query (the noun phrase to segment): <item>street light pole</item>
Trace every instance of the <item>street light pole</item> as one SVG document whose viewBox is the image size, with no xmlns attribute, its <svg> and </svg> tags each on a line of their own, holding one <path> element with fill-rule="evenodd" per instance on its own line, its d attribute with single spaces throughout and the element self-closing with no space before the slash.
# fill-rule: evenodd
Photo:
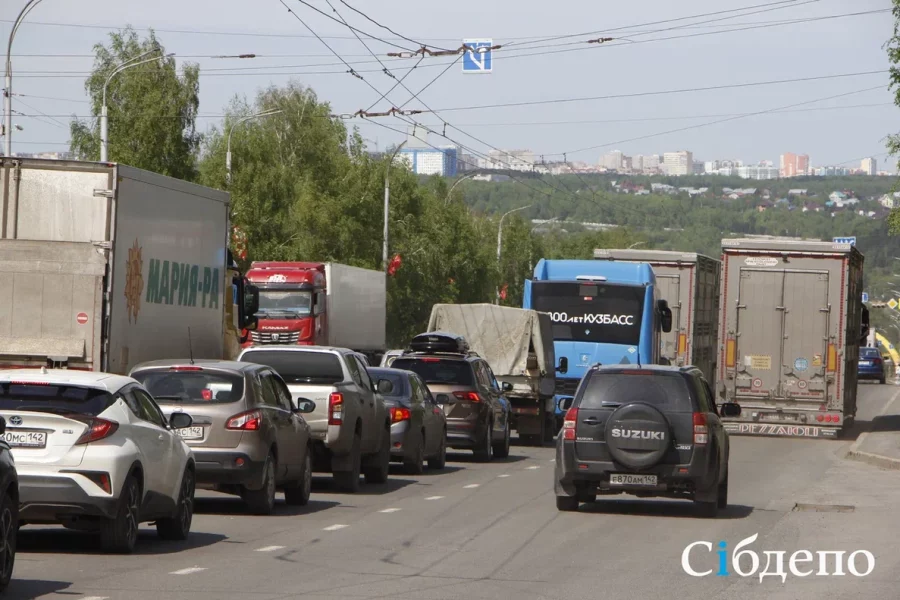
<svg viewBox="0 0 900 600">
<path fill-rule="evenodd" d="M 478 174 L 477 172 L 473 172 L 458 179 L 451 187 L 448 191 L 445 198 L 445 204 L 449 204 L 449 203 L 453 189 L 463 181 L 471 178 Z"/>
<path fill-rule="evenodd" d="M 525 206 L 510 210 L 501 216 L 498 228 L 497 247 L 497 255 L 498 271 L 500 268 L 501 255 L 502 245 L 502 232 L 503 220 L 509 215 L 515 212 L 526 209 L 531 207 L 532 205 Z M 498 286 L 497 292 L 496 290 L 495 304 L 499 305 L 500 297 L 500 290 Z"/>
<path fill-rule="evenodd" d="M 389 236 L 389 207 L 390 203 L 389 180 L 390 170 L 396 155 L 406 143 L 405 139 L 394 150 L 387 165 L 385 174 L 384 195 L 384 214 L 383 237 L 383 269 L 387 274 L 388 264 Z"/>
<path fill-rule="evenodd" d="M 103 85 L 100 127 L 100 138 L 101 143 L 100 162 L 107 162 L 108 158 L 108 119 L 107 96 L 107 88 L 113 77 L 117 74 L 129 68 L 157 60 L 157 57 L 140 60 L 150 54 L 158 52 L 159 48 L 157 47 L 146 52 L 123 63 L 114 69 L 107 78 Z M 168 54 L 166 57 L 174 56 L 174 54 Z"/>
<path fill-rule="evenodd" d="M 226 160 L 226 183 L 230 185 L 232 176 L 231 165 L 232 160 L 231 149 L 231 139 L 235 128 L 241 124 L 249 120 L 283 112 L 283 111 L 279 109 L 275 110 L 266 111 L 252 115 L 246 116 L 239 119 L 229 128 L 229 132 L 227 137 Z"/>
<path fill-rule="evenodd" d="M 27 15 L 41 0 L 30 0 L 21 10 L 14 23 L 9 36 L 6 56 L 5 73 L 5 125 L 4 132 L 6 137 L 5 142 L 5 156 L 11 156 L 12 152 L 12 79 L 11 48 L 15 35 L 21 23 Z"/>
</svg>

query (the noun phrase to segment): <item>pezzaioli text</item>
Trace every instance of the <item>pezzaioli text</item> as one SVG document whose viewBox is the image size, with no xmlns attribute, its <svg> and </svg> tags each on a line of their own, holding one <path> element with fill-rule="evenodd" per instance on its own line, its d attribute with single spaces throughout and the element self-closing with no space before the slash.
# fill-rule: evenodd
<svg viewBox="0 0 900 600">
<path fill-rule="evenodd" d="M 864 577 L 872 573 L 875 567 L 875 557 L 870 551 L 860 550 L 851 553 L 845 558 L 847 551 L 816 551 L 802 550 L 796 551 L 786 559 L 786 551 L 763 551 L 766 561 L 765 567 L 760 571 L 760 557 L 758 553 L 745 548 L 757 540 L 759 534 L 755 534 L 740 541 L 731 553 L 731 567 L 735 573 L 743 577 L 751 577 L 759 571 L 759 582 L 767 576 L 781 577 L 782 583 L 786 581 L 788 574 L 785 570 L 785 559 L 790 574 L 797 577 L 820 576 L 845 576 L 849 573 L 857 577 Z M 704 577 L 714 574 L 719 577 L 729 577 L 727 541 L 718 541 L 717 559 L 704 561 L 702 548 L 709 554 L 713 554 L 713 543 L 706 541 L 696 541 L 686 546 L 682 554 L 681 561 L 683 570 L 689 575 L 695 577 Z M 702 562 L 706 566 L 716 565 L 717 569 L 700 570 L 694 566 Z M 861 571 L 860 562 L 865 568 Z"/>
</svg>

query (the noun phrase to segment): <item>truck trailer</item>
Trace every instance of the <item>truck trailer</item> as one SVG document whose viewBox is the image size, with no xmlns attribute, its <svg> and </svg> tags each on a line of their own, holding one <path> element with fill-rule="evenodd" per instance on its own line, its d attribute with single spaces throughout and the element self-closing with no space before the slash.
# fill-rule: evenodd
<svg viewBox="0 0 900 600">
<path fill-rule="evenodd" d="M 386 278 L 384 272 L 334 263 L 300 262 L 253 262 L 247 273 L 248 280 L 260 288 L 259 329 L 251 333 L 245 347 L 270 344 L 285 345 L 311 345 L 340 347 L 355 350 L 372 358 L 386 351 Z"/>
<path fill-rule="evenodd" d="M 551 442 L 556 431 L 554 398 L 556 365 L 552 332 L 552 324 L 549 314 L 530 310 L 487 304 L 437 304 L 433 307 L 427 331 L 446 331 L 464 337 L 472 350 L 488 362 L 494 374 L 500 381 L 510 384 L 512 389 L 504 394 L 511 404 L 510 424 L 517 432 L 521 441 L 536 447 Z"/>
<path fill-rule="evenodd" d="M 0 281 L 0 367 L 54 367 L 127 374 L 134 365 L 146 361 L 176 357 L 226 358 L 226 344 L 236 349 L 241 332 L 255 328 L 253 314 L 258 295 L 234 269 L 227 247 L 229 228 L 229 194 L 124 165 L 80 161 L 0 158 Z"/>
<path fill-rule="evenodd" d="M 855 419 L 857 404 L 857 370 L 859 347 L 865 343 L 869 327 L 868 311 L 862 302 L 863 255 L 851 244 L 800 240 L 724 239 L 719 338 L 720 366 L 715 395 L 717 403 L 734 402 L 743 406 L 741 416 L 721 419 L 726 429 L 733 434 L 829 438 L 835 438 Z"/>
<path fill-rule="evenodd" d="M 655 274 L 660 296 L 667 301 L 672 313 L 673 325 L 671 331 L 661 333 L 661 357 L 670 364 L 680 366 L 693 365 L 699 368 L 709 382 L 714 382 L 716 377 L 721 261 L 701 254 L 670 251 L 635 249 L 594 249 L 594 259 L 608 261 L 650 264 Z"/>
</svg>

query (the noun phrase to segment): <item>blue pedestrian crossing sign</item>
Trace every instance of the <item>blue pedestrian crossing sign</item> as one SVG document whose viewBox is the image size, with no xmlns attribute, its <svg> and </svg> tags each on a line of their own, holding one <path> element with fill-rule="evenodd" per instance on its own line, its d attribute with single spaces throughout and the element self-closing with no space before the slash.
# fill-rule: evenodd
<svg viewBox="0 0 900 600">
<path fill-rule="evenodd" d="M 462 64 L 462 69 L 463 73 L 490 73 L 492 70 L 492 52 L 490 49 L 493 45 L 492 39 L 482 39 L 466 39 L 462 42 L 468 49 L 464 52 Z"/>
</svg>

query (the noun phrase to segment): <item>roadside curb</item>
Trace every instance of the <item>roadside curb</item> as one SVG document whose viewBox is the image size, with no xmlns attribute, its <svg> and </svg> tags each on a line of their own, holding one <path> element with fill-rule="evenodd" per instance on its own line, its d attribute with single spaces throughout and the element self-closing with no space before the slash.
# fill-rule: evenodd
<svg viewBox="0 0 900 600">
<path fill-rule="evenodd" d="M 863 432 L 850 447 L 844 457 L 845 459 L 854 460 L 882 468 L 892 470 L 900 470 L 900 458 L 896 458 L 862 451 L 858 450 L 865 441 L 871 432 Z M 891 398 L 875 418 L 883 416 L 889 411 L 894 403 L 900 395 L 899 389 Z"/>
</svg>

